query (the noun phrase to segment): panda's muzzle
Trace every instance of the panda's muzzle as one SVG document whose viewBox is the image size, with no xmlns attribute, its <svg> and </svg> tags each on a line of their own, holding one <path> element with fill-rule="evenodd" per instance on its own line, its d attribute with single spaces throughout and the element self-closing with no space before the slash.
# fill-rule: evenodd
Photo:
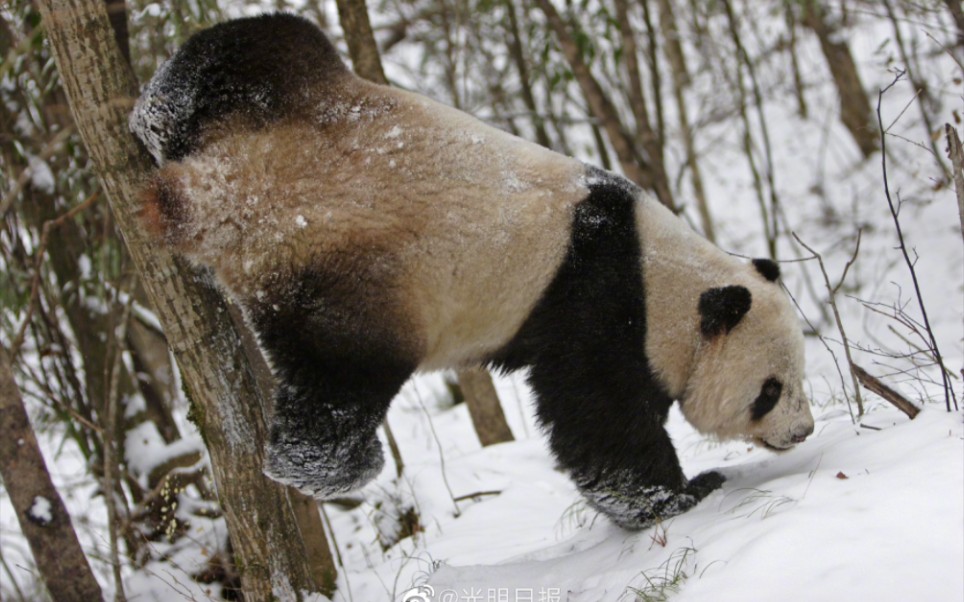
<svg viewBox="0 0 964 602">
<path fill-rule="evenodd" d="M 814 431 L 814 425 L 812 421 L 804 424 L 798 425 L 794 428 L 791 438 L 792 443 L 795 444 L 801 443 L 807 439 Z"/>
<path fill-rule="evenodd" d="M 793 427 L 788 439 L 778 443 L 769 441 L 761 437 L 754 437 L 756 442 L 771 451 L 778 452 L 783 452 L 806 440 L 814 430 L 814 424 L 810 421 L 798 424 Z"/>
</svg>

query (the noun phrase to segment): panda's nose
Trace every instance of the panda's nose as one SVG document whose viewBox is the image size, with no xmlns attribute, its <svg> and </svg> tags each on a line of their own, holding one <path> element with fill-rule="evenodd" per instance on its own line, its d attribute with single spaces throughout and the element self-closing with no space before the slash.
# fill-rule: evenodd
<svg viewBox="0 0 964 602">
<path fill-rule="evenodd" d="M 808 423 L 796 425 L 793 429 L 791 436 L 792 443 L 802 443 L 814 430 L 814 426 L 812 422 L 808 422 Z"/>
</svg>

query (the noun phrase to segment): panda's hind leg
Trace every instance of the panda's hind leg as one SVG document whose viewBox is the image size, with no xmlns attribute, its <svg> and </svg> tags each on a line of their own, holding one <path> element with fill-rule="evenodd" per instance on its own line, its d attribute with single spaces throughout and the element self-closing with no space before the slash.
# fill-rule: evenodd
<svg viewBox="0 0 964 602">
<path fill-rule="evenodd" d="M 369 302 L 344 286 L 343 279 L 312 272 L 277 288 L 272 301 L 249 304 L 249 315 L 272 365 L 278 383 L 265 462 L 265 474 L 318 499 L 326 499 L 359 488 L 379 474 L 384 462 L 376 430 L 383 420 L 390 403 L 417 366 L 417 358 L 404 338 L 405 329 L 395 320 L 388 319 L 393 311 Z"/>
</svg>

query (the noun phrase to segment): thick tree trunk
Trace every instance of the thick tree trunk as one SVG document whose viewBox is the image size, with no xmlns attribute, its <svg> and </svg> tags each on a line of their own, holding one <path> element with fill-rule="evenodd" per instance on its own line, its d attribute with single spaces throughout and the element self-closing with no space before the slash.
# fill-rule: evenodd
<svg viewBox="0 0 964 602">
<path fill-rule="evenodd" d="M 6 349 L 0 346 L 0 452 L 0 474 L 11 500 L 23 533 L 29 544 L 41 576 L 54 600 L 103 600 L 103 595 L 80 545 L 62 500 L 52 482 L 14 378 Z"/>
<path fill-rule="evenodd" d="M 210 451 L 215 481 L 228 525 L 245 592 L 250 600 L 299 599 L 302 591 L 315 591 L 334 582 L 334 565 L 326 567 L 326 575 L 314 574 L 301 536 L 309 537 L 297 520 L 286 489 L 262 475 L 263 444 L 266 438 L 265 401 L 259 391 L 223 298 L 204 278 L 149 240 L 137 221 L 137 196 L 152 166 L 127 129 L 127 118 L 137 90 L 133 75 L 118 49 L 102 0 L 38 0 L 46 31 L 77 126 L 109 198 L 113 212 L 167 336 L 193 404 L 194 414 Z M 324 538 L 322 530 L 309 535 Z"/>
</svg>

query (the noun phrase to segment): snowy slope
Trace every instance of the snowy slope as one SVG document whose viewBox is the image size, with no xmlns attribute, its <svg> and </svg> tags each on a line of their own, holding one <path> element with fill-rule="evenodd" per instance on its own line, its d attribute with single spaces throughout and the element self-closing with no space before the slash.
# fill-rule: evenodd
<svg viewBox="0 0 964 602">
<path fill-rule="evenodd" d="M 462 443 L 445 449 L 445 473 L 455 497 L 476 492 L 501 491 L 459 504 L 462 516 L 455 518 L 435 449 L 406 447 L 402 454 L 425 458 L 408 465 L 409 478 L 398 487 L 388 474 L 370 489 L 370 500 L 391 491 L 416 492 L 426 531 L 376 559 L 350 550 L 345 560 L 348 567 L 361 565 L 346 576 L 354 600 L 403 599 L 403 593 L 420 584 L 433 586 L 437 600 L 550 600 L 591 601 L 660 598 L 675 592 L 673 600 L 768 600 L 777 597 L 793 600 L 961 600 L 964 593 L 964 424 L 960 415 L 929 408 L 913 421 L 887 406 L 875 405 L 860 427 L 853 426 L 845 409 L 818 410 L 816 434 L 792 452 L 776 455 L 741 443 L 717 444 L 707 442 L 674 411 L 668 425 L 688 475 L 719 466 L 728 477 L 727 483 L 693 510 L 651 530 L 626 533 L 583 505 L 569 481 L 553 469 L 539 438 L 481 449 L 464 444 L 473 437 L 464 407 L 441 412 L 433 418 L 435 429 Z M 369 504 L 352 513 L 332 515 L 337 534 L 363 542 L 371 535 L 363 515 L 379 514 Z M 397 422 L 410 410 L 403 395 L 391 417 Z"/>
</svg>

